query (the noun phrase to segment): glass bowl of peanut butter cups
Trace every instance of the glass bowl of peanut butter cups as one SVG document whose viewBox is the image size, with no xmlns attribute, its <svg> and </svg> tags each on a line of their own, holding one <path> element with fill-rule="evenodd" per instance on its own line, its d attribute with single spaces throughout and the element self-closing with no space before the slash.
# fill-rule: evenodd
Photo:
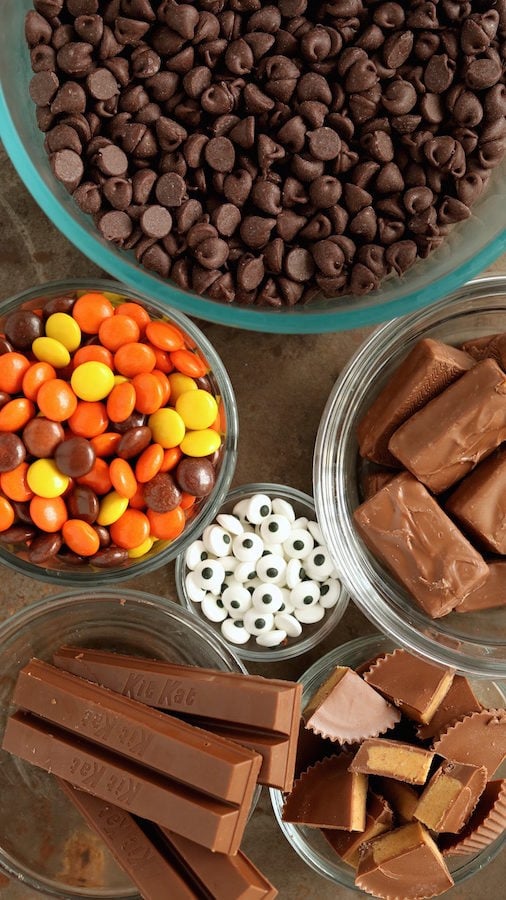
<svg viewBox="0 0 506 900">
<path fill-rule="evenodd" d="M 505 249 L 504 210 L 506 190 L 505 81 L 500 52 L 506 26 L 503 8 L 481 4 L 473 15 L 465 4 L 439 3 L 428 12 L 417 4 L 309 3 L 305 0 L 281 0 L 264 6 L 256 0 L 238 14 L 235 1 L 223 0 L 216 15 L 205 0 L 189 4 L 63 0 L 3 0 L 4 51 L 0 60 L 0 136 L 24 183 L 61 232 L 98 265 L 125 284 L 195 316 L 238 327 L 292 333 L 335 331 L 383 320 L 429 304 L 479 272 Z"/>
<path fill-rule="evenodd" d="M 294 786 L 290 793 L 271 790 L 272 808 L 282 832 L 298 855 L 317 873 L 342 886 L 385 898 L 413 900 L 437 896 L 479 872 L 503 850 L 506 840 L 506 722 L 505 697 L 501 685 L 490 680 L 469 678 L 455 674 L 455 670 L 418 657 L 381 635 L 368 635 L 338 647 L 313 664 L 302 676 L 302 719 Z"/>
<path fill-rule="evenodd" d="M 506 277 L 478 278 L 425 311 L 395 320 L 378 329 L 360 348 L 336 382 L 322 417 L 315 447 L 314 464 L 315 505 L 323 535 L 336 566 L 356 603 L 376 626 L 406 647 L 471 675 L 504 678 L 506 674 L 506 616 L 504 514 L 506 492 L 503 442 L 506 438 L 506 356 L 502 352 L 506 322 Z"/>
</svg>

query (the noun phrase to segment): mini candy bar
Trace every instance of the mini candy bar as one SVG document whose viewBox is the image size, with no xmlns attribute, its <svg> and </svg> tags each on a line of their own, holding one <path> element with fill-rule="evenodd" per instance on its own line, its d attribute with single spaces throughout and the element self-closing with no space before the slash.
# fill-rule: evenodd
<svg viewBox="0 0 506 900">
<path fill-rule="evenodd" d="M 376 838 L 363 846 L 359 862 L 355 883 L 357 887 L 385 900 L 419 900 L 437 895 L 453 886 L 453 881 L 440 851 L 428 832 L 420 823 L 411 823 Z"/>
<path fill-rule="evenodd" d="M 414 784 L 424 784 L 426 780 L 434 757 L 434 753 L 409 744 L 380 738 L 372 738 L 364 741 L 350 763 L 350 772 L 358 772 L 369 775 L 380 775 Z"/>
<path fill-rule="evenodd" d="M 340 743 L 352 743 L 360 741 L 366 737 L 372 737 L 383 733 L 394 726 L 400 719 L 400 713 L 388 703 L 355 672 L 348 667 L 337 666 L 310 700 L 303 713 L 307 728 L 324 737 Z"/>
<path fill-rule="evenodd" d="M 370 791 L 369 793 L 366 808 L 366 822 L 363 833 L 351 832 L 344 832 L 336 830 L 322 829 L 322 834 L 340 857 L 352 867 L 357 868 L 360 856 L 360 848 L 362 844 L 387 831 L 391 830 L 393 822 L 392 810 L 386 800 Z"/>
<path fill-rule="evenodd" d="M 375 494 L 390 481 L 395 477 L 395 471 L 384 469 L 375 469 L 361 472 L 360 481 L 361 495 L 363 500 L 367 500 Z"/>
<path fill-rule="evenodd" d="M 485 709 L 465 717 L 449 727 L 433 745 L 434 751 L 449 760 L 478 766 L 482 765 L 486 767 L 489 779 L 493 778 L 496 771 L 506 757 L 506 709 Z"/>
<path fill-rule="evenodd" d="M 4 750 L 67 781 L 78 788 L 130 812 L 194 839 L 213 850 L 225 853 L 237 853 L 242 838 L 249 809 L 234 807 L 177 783 L 103 749 L 76 738 L 30 715 L 15 712 L 7 721 L 2 744 Z"/>
<path fill-rule="evenodd" d="M 245 854 L 240 851 L 234 856 L 214 853 L 192 841 L 165 829 L 161 829 L 163 840 L 169 852 L 194 883 L 200 888 L 199 897 L 204 897 L 208 900 L 273 900 L 279 892 L 273 886 L 253 864 Z"/>
<path fill-rule="evenodd" d="M 469 475 L 461 483 L 445 504 L 446 510 L 480 546 L 493 553 L 506 554 L 506 530 L 504 526 L 506 502 L 506 452 L 500 452 L 482 463 Z"/>
<path fill-rule="evenodd" d="M 462 345 L 461 349 L 478 361 L 482 360 L 488 357 L 494 359 L 504 369 L 506 365 L 506 334 L 500 332 L 499 334 L 483 336 L 474 338 L 467 341 Z"/>
<path fill-rule="evenodd" d="M 455 675 L 448 691 L 428 723 L 420 726 L 417 731 L 418 737 L 422 740 L 439 737 L 442 732 L 458 719 L 472 713 L 481 711 L 482 705 L 476 697 L 467 679 L 459 675 Z"/>
<path fill-rule="evenodd" d="M 388 444 L 390 452 L 424 484 L 435 493 L 440 493 L 462 478 L 506 439 L 506 376 L 494 360 L 488 359 L 478 363 L 416 413 L 395 431 Z"/>
<path fill-rule="evenodd" d="M 289 735 L 296 733 L 300 718 L 301 685 L 286 681 L 236 673 L 223 672 L 153 660 L 148 660 L 102 651 L 62 646 L 53 657 L 53 662 L 58 667 L 153 707 L 253 728 Z"/>
<path fill-rule="evenodd" d="M 475 365 L 475 361 L 466 353 L 453 347 L 432 339 L 422 339 L 413 348 L 408 355 L 394 372 L 358 425 L 357 431 L 360 455 L 379 464 L 399 467 L 398 461 L 388 449 L 389 440 L 398 427 L 429 401 L 440 393 L 451 383 Z"/>
<path fill-rule="evenodd" d="M 349 771 L 352 754 L 342 753 L 318 762 L 302 774 L 287 797 L 283 808 L 282 817 L 284 821 L 314 827 L 364 832 L 366 820 L 367 779 L 365 775 Z"/>
<path fill-rule="evenodd" d="M 473 813 L 467 823 L 458 835 L 442 835 L 440 843 L 443 855 L 456 854 L 475 854 L 480 852 L 500 836 L 506 827 L 506 778 L 488 782 Z"/>
<path fill-rule="evenodd" d="M 424 611 L 432 618 L 438 618 L 447 614 L 474 588 L 484 582 L 487 575 L 487 566 L 483 558 L 470 544 L 421 483 L 408 473 L 402 473 L 355 510 L 354 517 L 357 528 L 367 546 L 405 587 Z"/>
<path fill-rule="evenodd" d="M 487 771 L 484 766 L 474 766 L 449 761 L 442 764 L 432 776 L 422 793 L 415 811 L 415 817 L 433 831 L 457 833 L 467 822 L 485 788 L 487 781 Z"/>
<path fill-rule="evenodd" d="M 467 594 L 459 605 L 456 607 L 455 612 L 462 613 L 466 613 L 506 606 L 506 561 L 495 561 L 488 563 L 488 572 L 486 580 Z"/>
<path fill-rule="evenodd" d="M 198 900 L 199 895 L 181 876 L 171 863 L 159 850 L 144 832 L 132 815 L 112 804 L 72 787 L 62 779 L 58 779 L 59 785 L 68 798 L 78 810 L 94 832 L 99 835 L 123 870 L 127 873 L 139 890 L 144 900 L 166 900 L 170 896 L 172 900 Z"/>
<path fill-rule="evenodd" d="M 421 659 L 402 649 L 398 649 L 378 659 L 364 675 L 364 680 L 400 708 L 405 715 L 421 724 L 429 722 L 451 686 L 454 675 L 454 670 L 439 666 Z"/>
<path fill-rule="evenodd" d="M 419 800 L 419 795 L 416 789 L 410 785 L 395 780 L 391 778 L 376 778 L 374 782 L 375 787 L 380 795 L 389 803 L 398 821 L 403 824 L 413 821 L 414 817 L 414 813 Z"/>
<path fill-rule="evenodd" d="M 250 806 L 261 761 L 258 755 L 239 745 L 152 709 L 142 704 L 55 668 L 46 663 L 34 659 L 20 671 L 13 696 L 13 702 L 24 710 L 32 713 L 61 728 L 200 791 L 233 804 Z"/>
</svg>

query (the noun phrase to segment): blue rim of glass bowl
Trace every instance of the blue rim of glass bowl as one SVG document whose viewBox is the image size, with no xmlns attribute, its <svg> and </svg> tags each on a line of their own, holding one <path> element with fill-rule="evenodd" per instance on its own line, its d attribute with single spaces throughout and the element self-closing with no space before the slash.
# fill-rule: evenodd
<svg viewBox="0 0 506 900">
<path fill-rule="evenodd" d="M 489 266 L 506 248 L 506 228 L 470 260 L 447 275 L 397 299 L 367 307 L 344 310 L 335 309 L 310 312 L 305 306 L 303 315 L 297 314 L 297 308 L 279 313 L 228 304 L 215 303 L 185 292 L 170 283 L 162 284 L 145 271 L 111 254 L 98 238 L 92 236 L 68 214 L 44 183 L 19 138 L 0 84 L 0 137 L 20 178 L 41 208 L 59 230 L 82 252 L 92 261 L 127 286 L 146 292 L 146 279 L 149 279 L 149 290 L 154 298 L 192 315 L 214 323 L 264 332 L 290 334 L 331 332 L 367 326 L 396 317 L 434 303 Z"/>
</svg>

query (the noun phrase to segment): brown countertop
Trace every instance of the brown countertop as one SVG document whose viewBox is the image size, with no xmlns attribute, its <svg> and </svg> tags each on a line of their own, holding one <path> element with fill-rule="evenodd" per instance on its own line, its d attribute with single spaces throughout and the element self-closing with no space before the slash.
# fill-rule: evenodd
<svg viewBox="0 0 506 900">
<path fill-rule="evenodd" d="M 233 485 L 259 481 L 287 483 L 312 494 L 312 454 L 318 424 L 330 390 L 342 367 L 367 334 L 367 330 L 319 335 L 274 335 L 235 330 L 199 321 L 199 325 L 216 348 L 228 370 L 237 398 L 240 422 L 239 453 Z M 62 237 L 39 209 L 19 180 L 4 151 L 0 148 L 0 300 L 41 282 L 71 277 L 91 277 L 104 274 Z M 313 873 L 299 858 L 281 835 L 272 814 L 268 795 L 265 791 L 247 829 L 244 849 L 278 888 L 280 900 L 305 900 L 315 895 L 321 900 L 351 900 L 357 893 L 336 886 Z M 340 625 L 318 648 L 292 661 L 272 664 L 271 674 L 280 677 L 296 678 L 320 655 L 334 646 L 375 629 L 351 604 Z M 0 601 L 0 621 L 40 597 L 57 592 L 54 588 L 4 569 L 2 573 L 3 592 Z M 503 896 L 506 873 L 506 858 L 504 854 L 473 879 L 445 894 L 448 900 L 474 900 L 478 895 L 486 898 Z M 138 582 L 134 578 L 126 584 L 176 600 L 172 563 Z M 0 900 L 34 900 L 38 895 L 22 884 L 11 884 L 0 889 Z M 497 271 L 506 270 L 505 257 L 492 268 Z"/>
</svg>

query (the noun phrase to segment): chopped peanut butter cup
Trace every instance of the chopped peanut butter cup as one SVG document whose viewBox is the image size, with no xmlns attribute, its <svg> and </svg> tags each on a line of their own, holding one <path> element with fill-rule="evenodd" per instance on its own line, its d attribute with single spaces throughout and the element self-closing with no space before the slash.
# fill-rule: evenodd
<svg viewBox="0 0 506 900">
<path fill-rule="evenodd" d="M 454 670 L 436 665 L 414 656 L 405 650 L 398 649 L 377 660 L 364 675 L 364 680 L 375 688 L 401 709 L 404 714 L 420 723 L 429 722 L 451 686 L 454 675 Z"/>
<path fill-rule="evenodd" d="M 352 754 L 342 753 L 328 758 L 316 764 L 300 776 L 286 800 L 282 815 L 284 821 L 314 827 L 363 832 L 366 824 L 366 809 L 367 779 L 365 775 L 348 771 Z"/>
</svg>

